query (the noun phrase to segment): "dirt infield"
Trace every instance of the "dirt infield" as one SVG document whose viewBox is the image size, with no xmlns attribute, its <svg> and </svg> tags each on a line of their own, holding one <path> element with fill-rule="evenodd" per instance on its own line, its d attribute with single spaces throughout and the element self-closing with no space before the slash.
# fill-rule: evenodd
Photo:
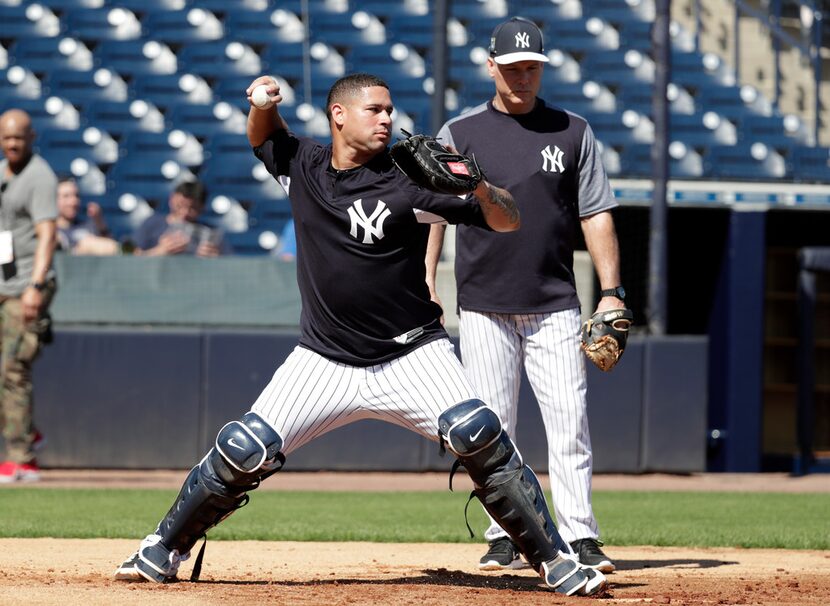
<svg viewBox="0 0 830 606">
<path fill-rule="evenodd" d="M 136 541 L 115 540 L 4 539 L 0 541 L 0 604 L 67 605 L 151 604 L 155 606 L 187 604 L 264 604 L 319 605 L 396 604 L 482 606 L 562 604 L 588 602 L 585 598 L 565 598 L 541 589 L 539 580 L 531 570 L 482 574 L 474 565 L 481 551 L 480 545 L 258 542 L 212 542 L 208 545 L 201 579 L 197 584 L 185 581 L 163 586 L 117 582 L 111 576 L 116 564 L 136 547 Z M 616 561 L 620 570 L 612 575 L 609 591 L 599 602 L 605 604 L 746 604 L 815 606 L 830 604 L 830 554 L 822 552 L 768 550 L 608 547 L 608 552 Z M 180 572 L 183 579 L 189 574 L 191 562 L 185 562 Z"/>
<path fill-rule="evenodd" d="M 542 589 L 538 577 L 530 570 L 495 573 L 481 573 L 476 566 L 482 545 L 343 543 L 246 542 L 213 541 L 208 545 L 200 582 L 183 581 L 163 586 L 117 582 L 111 578 L 116 565 L 136 548 L 137 540 L 0 539 L 0 605 L 137 604 L 169 605 L 194 604 L 262 603 L 301 605 L 416 604 L 420 606 L 483 606 L 594 603 L 583 598 L 566 598 Z M 597 600 L 604 604 L 756 605 L 823 606 L 830 604 L 830 552 L 716 548 L 611 547 L 605 549 L 618 565 L 606 594 Z M 782 474 L 746 475 L 704 474 L 688 476 L 595 476 L 596 490 L 699 490 L 803 492 L 830 492 L 826 476 L 791 478 Z M 396 474 L 282 473 L 266 482 L 262 489 L 303 490 L 445 490 L 446 474 Z M 105 472 L 47 470 L 39 486 L 178 488 L 186 471 Z M 185 561 L 180 572 L 183 580 L 189 576 L 191 563 Z"/>
</svg>

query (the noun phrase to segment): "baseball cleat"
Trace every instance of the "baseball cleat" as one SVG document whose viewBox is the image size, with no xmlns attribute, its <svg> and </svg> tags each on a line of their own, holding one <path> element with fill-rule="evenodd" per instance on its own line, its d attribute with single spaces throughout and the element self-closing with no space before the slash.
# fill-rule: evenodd
<svg viewBox="0 0 830 606">
<path fill-rule="evenodd" d="M 547 587 L 557 592 L 570 596 L 575 595 L 588 596 L 596 594 L 606 587 L 607 582 L 603 574 L 597 571 L 583 566 L 574 560 L 572 556 L 560 552 L 556 558 L 542 563 L 539 571 Z"/>
<path fill-rule="evenodd" d="M 577 540 L 570 543 L 570 544 L 580 563 L 583 565 L 607 574 L 613 572 L 616 568 L 614 564 L 603 552 L 600 547 L 601 543 L 597 539 L 587 538 Z"/>
<path fill-rule="evenodd" d="M 138 551 L 136 551 L 121 564 L 115 571 L 114 578 L 121 581 L 144 581 L 145 579 L 138 572 L 136 566 L 139 559 Z"/>
<path fill-rule="evenodd" d="M 530 566 L 522 559 L 516 546 L 509 537 L 501 537 L 489 542 L 489 550 L 480 560 L 479 565 L 479 569 L 488 571 L 526 568 Z"/>
<path fill-rule="evenodd" d="M 115 576 L 116 580 L 137 581 L 147 580 L 151 582 L 160 583 L 174 580 L 178 571 L 180 562 L 185 560 L 189 557 L 189 553 L 184 556 L 180 556 L 177 550 L 169 550 L 161 541 L 161 537 L 157 535 L 148 535 L 141 543 L 139 550 L 122 563 L 116 571 Z"/>
</svg>

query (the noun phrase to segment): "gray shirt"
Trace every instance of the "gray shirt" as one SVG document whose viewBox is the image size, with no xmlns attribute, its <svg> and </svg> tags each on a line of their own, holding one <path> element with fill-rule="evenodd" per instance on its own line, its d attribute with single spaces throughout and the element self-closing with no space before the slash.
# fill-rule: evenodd
<svg viewBox="0 0 830 606">
<path fill-rule="evenodd" d="M 31 279 L 37 242 L 35 223 L 57 219 L 56 191 L 57 187 L 57 177 L 43 158 L 35 154 L 20 173 L 10 178 L 6 174 L 8 162 L 4 159 L 0 161 L 0 231 L 10 230 L 12 234 L 14 261 L 8 264 L 0 266 L 0 295 L 19 297 Z"/>
</svg>

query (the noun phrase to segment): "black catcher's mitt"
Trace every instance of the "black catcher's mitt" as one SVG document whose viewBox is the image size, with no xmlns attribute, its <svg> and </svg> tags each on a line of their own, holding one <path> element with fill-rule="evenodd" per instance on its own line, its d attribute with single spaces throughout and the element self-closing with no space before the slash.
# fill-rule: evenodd
<svg viewBox="0 0 830 606">
<path fill-rule="evenodd" d="M 600 370 L 609 371 L 617 364 L 625 349 L 629 329 L 634 319 L 633 312 L 627 309 L 615 309 L 593 314 L 582 326 L 581 333 L 581 347 L 587 356 Z"/>
<path fill-rule="evenodd" d="M 390 150 L 392 158 L 398 168 L 413 181 L 423 188 L 442 193 L 460 195 L 473 191 L 483 178 L 481 171 L 475 160 L 462 154 L 450 152 L 433 137 L 421 134 L 413 135 L 405 131 L 401 131 L 408 137 L 395 143 Z"/>
</svg>

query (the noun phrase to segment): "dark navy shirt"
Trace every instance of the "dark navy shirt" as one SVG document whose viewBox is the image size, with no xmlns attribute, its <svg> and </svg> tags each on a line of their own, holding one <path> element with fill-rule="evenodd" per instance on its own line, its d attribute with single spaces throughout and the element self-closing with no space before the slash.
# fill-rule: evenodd
<svg viewBox="0 0 830 606">
<path fill-rule="evenodd" d="M 437 135 L 443 143 L 452 145 L 464 154 L 474 153 L 489 182 L 510 191 L 517 203 L 521 216 L 521 229 L 508 233 L 485 232 L 476 227 L 459 226 L 456 233 L 456 275 L 459 307 L 474 311 L 508 313 L 546 313 L 579 307 L 573 271 L 573 253 L 581 219 L 616 206 L 593 134 L 585 119 L 561 109 L 548 106 L 540 99 L 530 113 L 513 115 L 500 112 L 487 102 L 449 121 Z"/>
<path fill-rule="evenodd" d="M 331 166 L 332 148 L 281 130 L 253 151 L 288 192 L 295 224 L 297 247 L 297 272 L 302 304 L 300 345 L 333 360 L 357 366 L 370 366 L 401 356 L 430 340 L 447 336 L 440 323 L 441 308 L 430 300 L 425 278 L 425 255 L 430 223 L 444 222 L 480 225 L 482 234 L 488 229 L 476 199 L 437 194 L 420 189 L 396 168 L 386 150 L 365 165 L 340 172 Z"/>
</svg>

